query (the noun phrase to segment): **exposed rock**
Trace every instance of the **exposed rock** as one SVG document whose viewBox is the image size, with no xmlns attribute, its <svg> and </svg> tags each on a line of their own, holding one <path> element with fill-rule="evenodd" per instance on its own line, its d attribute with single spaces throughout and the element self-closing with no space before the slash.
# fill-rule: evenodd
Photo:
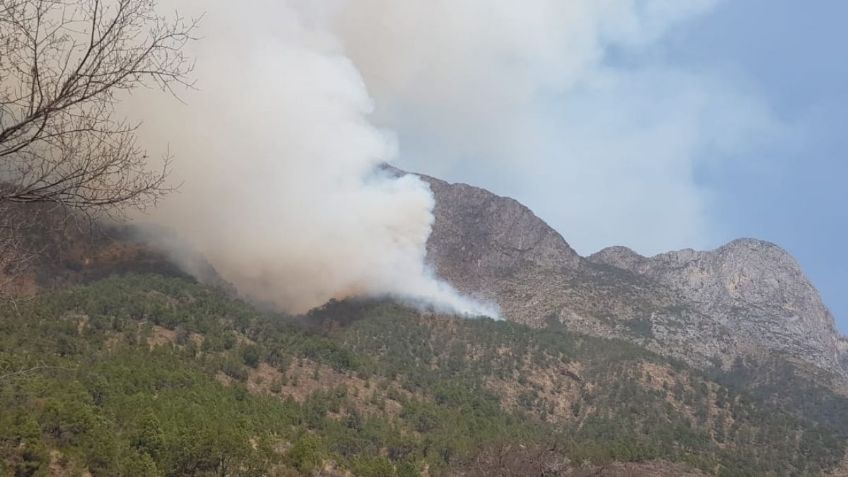
<svg viewBox="0 0 848 477">
<path fill-rule="evenodd" d="M 463 184 L 450 184 L 434 178 L 425 177 L 437 198 L 435 210 L 436 225 L 433 229 L 428 248 L 431 257 L 436 260 L 440 273 L 449 278 L 455 275 L 466 281 L 476 278 L 483 282 L 490 278 L 505 278 L 528 266 L 538 267 L 566 274 L 578 268 L 582 260 L 559 234 L 537 217 L 526 207 L 514 200 L 496 196 L 485 190 Z"/>
<path fill-rule="evenodd" d="M 802 358 L 826 369 L 844 369 L 840 361 L 839 336 L 835 329 L 834 319 L 822 302 L 818 293 L 803 273 L 798 264 L 786 251 L 771 243 L 753 239 L 739 239 L 713 251 L 703 252 L 685 250 L 661 254 L 651 258 L 642 257 L 629 250 L 618 247 L 604 250 L 590 257 L 590 261 L 610 264 L 650 278 L 678 292 L 696 309 L 729 329 L 733 335 L 747 342 Z"/>
<path fill-rule="evenodd" d="M 833 318 L 797 263 L 786 251 L 771 243 L 750 239 L 736 240 L 714 251 L 681 250 L 646 258 L 625 247 L 609 247 L 587 258 L 580 257 L 557 232 L 518 202 L 472 186 L 449 183 L 423 175 L 436 196 L 435 223 L 428 244 L 428 258 L 438 274 L 466 294 L 496 301 L 507 319 L 541 327 L 553 318 L 576 330 L 601 336 L 627 338 L 654 350 L 703 367 L 715 365 L 729 366 L 735 357 L 783 353 L 844 377 L 848 376 L 848 342 L 837 334 Z"/>
</svg>

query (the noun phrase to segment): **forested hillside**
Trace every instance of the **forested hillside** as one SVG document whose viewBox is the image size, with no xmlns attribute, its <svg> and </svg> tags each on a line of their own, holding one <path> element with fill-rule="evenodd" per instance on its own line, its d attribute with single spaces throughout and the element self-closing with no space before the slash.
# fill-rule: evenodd
<svg viewBox="0 0 848 477">
<path fill-rule="evenodd" d="M 813 384 L 792 364 L 777 357 L 768 363 L 737 363 L 732 372 L 701 372 L 624 342 L 579 335 L 554 322 L 542 330 L 488 319 L 464 319 L 420 313 L 390 302 L 334 302 L 301 318 L 269 314 L 185 279 L 132 274 L 53 292 L 3 308 L 0 328 L 0 475 L 298 475 L 412 476 L 417 475 L 625 475 L 820 475 L 842 462 L 848 431 L 848 400 Z"/>
</svg>

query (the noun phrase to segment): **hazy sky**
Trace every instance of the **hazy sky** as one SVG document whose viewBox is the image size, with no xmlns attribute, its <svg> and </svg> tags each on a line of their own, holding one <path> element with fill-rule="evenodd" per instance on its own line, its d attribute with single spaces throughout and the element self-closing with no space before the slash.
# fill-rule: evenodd
<svg viewBox="0 0 848 477">
<path fill-rule="evenodd" d="M 457 57 L 468 59 L 457 74 L 471 78 L 468 89 L 448 84 L 465 98 L 451 115 L 449 103 L 434 112 L 433 101 L 425 107 L 391 97 L 394 113 L 384 123 L 399 135 L 400 166 L 482 186 L 523 201 L 560 232 L 583 255 L 613 244 L 625 244 L 646 255 L 679 248 L 712 249 L 736 237 L 751 236 L 775 242 L 792 252 L 822 294 L 843 332 L 848 332 L 848 298 L 844 285 L 848 276 L 848 248 L 843 245 L 848 223 L 845 189 L 848 111 L 848 3 L 836 0 L 739 0 L 683 2 L 656 1 L 636 2 L 630 18 L 618 11 L 589 12 L 577 25 L 596 19 L 599 27 L 585 38 L 564 38 L 564 48 L 537 55 L 514 55 L 514 45 L 504 40 L 508 68 L 498 69 L 477 59 L 474 48 L 452 42 Z M 557 56 L 574 59 L 558 82 L 535 84 L 519 101 L 507 96 L 504 108 L 491 107 L 501 100 L 485 91 L 509 91 L 509 85 L 526 79 L 511 69 L 546 75 Z M 385 98 L 365 67 L 363 73 L 379 108 Z M 692 8 L 664 14 L 682 4 Z"/>
<path fill-rule="evenodd" d="M 775 115 L 793 125 L 799 144 L 792 149 L 767 148 L 750 161 L 772 164 L 766 171 L 735 164 L 699 172 L 698 179 L 716 191 L 717 202 L 710 212 L 712 218 L 723 230 L 723 239 L 741 235 L 761 237 L 778 243 L 793 253 L 824 297 L 843 333 L 848 332 L 848 254 L 845 236 L 848 231 L 848 153 L 848 30 L 844 27 L 848 12 L 848 3 L 838 0 L 817 0 L 810 2 L 786 0 L 726 1 L 708 15 L 695 19 L 669 36 L 666 46 L 671 61 L 694 68 L 720 69 L 731 75 L 741 76 L 767 100 Z"/>
</svg>

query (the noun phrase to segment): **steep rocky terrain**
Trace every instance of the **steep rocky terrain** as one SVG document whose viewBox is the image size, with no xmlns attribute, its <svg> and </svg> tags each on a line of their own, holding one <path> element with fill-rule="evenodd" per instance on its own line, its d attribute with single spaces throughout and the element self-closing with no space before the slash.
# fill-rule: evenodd
<svg viewBox="0 0 848 477">
<path fill-rule="evenodd" d="M 753 239 L 739 239 L 710 252 L 687 250 L 666 253 L 650 258 L 642 257 L 629 250 L 620 247 L 608 248 L 589 257 L 592 262 L 609 264 L 652 279 L 680 293 L 696 309 L 727 328 L 734 336 L 743 337 L 745 341 L 810 361 L 826 369 L 843 369 L 840 360 L 839 336 L 835 329 L 834 319 L 822 302 L 817 292 L 804 275 L 796 261 L 785 251 L 773 244 Z"/>
<path fill-rule="evenodd" d="M 718 365 L 728 368 L 736 358 L 759 358 L 777 352 L 835 374 L 840 382 L 848 375 L 845 340 L 837 334 L 833 318 L 792 256 L 774 244 L 750 239 L 736 240 L 714 251 L 702 252 L 683 250 L 646 258 L 624 247 L 611 247 L 586 258 L 579 256 L 558 233 L 518 202 L 466 184 L 452 184 L 423 175 L 436 196 L 435 223 L 428 245 L 428 257 L 438 274 L 466 294 L 498 302 L 505 318 L 538 327 L 553 319 L 568 325 L 571 329 L 596 335 L 629 339 L 654 350 L 703 367 Z"/>
</svg>

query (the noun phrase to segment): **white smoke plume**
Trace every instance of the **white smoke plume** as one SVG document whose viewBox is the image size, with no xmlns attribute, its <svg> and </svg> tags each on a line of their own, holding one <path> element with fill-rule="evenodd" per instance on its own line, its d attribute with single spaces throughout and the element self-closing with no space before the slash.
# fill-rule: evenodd
<svg viewBox="0 0 848 477">
<path fill-rule="evenodd" d="M 684 247 L 713 247 L 723 239 L 722 214 L 712 207 L 712 192 L 698 174 L 733 162 L 772 164 L 757 148 L 787 141 L 787 129 L 745 79 L 714 67 L 669 57 L 668 50 L 698 20 L 723 6 L 721 0 L 477 0 L 436 1 L 355 0 L 336 4 L 336 9 L 325 9 L 324 21 L 342 40 L 345 50 L 361 72 L 378 108 L 372 120 L 397 132 L 402 166 L 449 180 L 468 182 L 520 200 L 564 235 L 577 250 L 587 255 L 607 245 L 628 245 L 646 254 Z"/>
<path fill-rule="evenodd" d="M 425 263 L 425 247 L 432 225 L 434 200 L 428 186 L 414 176 L 396 178 L 380 172 L 378 165 L 396 158 L 393 136 L 376 128 L 366 120 L 373 107 L 362 78 L 332 33 L 314 26 L 303 12 L 285 2 L 259 1 L 248 4 L 218 1 L 214 2 L 179 2 L 172 5 L 189 15 L 204 11 L 202 40 L 192 45 L 197 61 L 197 91 L 181 92 L 184 106 L 162 96 L 135 95 L 127 104 L 128 111 L 147 119 L 142 130 L 145 141 L 153 150 L 168 146 L 177 158 L 173 178 L 183 182 L 179 193 L 168 197 L 148 219 L 173 229 L 244 294 L 292 312 L 303 312 L 336 297 L 389 295 L 429 304 L 442 311 L 497 316 L 496 311 L 457 294 L 450 286 L 436 279 Z"/>
<path fill-rule="evenodd" d="M 494 315 L 494 310 L 459 295 L 425 266 L 425 247 L 433 222 L 433 197 L 426 185 L 413 176 L 397 178 L 380 173 L 377 166 L 399 156 L 393 129 L 430 131 L 423 136 L 452 151 L 441 158 L 486 160 L 498 171 L 499 162 L 517 164 L 536 148 L 547 147 L 547 124 L 527 115 L 544 95 L 573 90 L 599 71 L 600 59 L 609 47 L 651 45 L 671 24 L 712 7 L 714 0 L 408 0 L 259 0 L 248 2 L 185 0 L 166 0 L 161 6 L 190 16 L 205 13 L 200 41 L 192 45 L 197 61 L 197 90 L 181 93 L 184 105 L 142 93 L 130 99 L 128 109 L 146 120 L 142 134 L 152 150 L 168 146 L 177 158 L 174 179 L 183 182 L 181 192 L 166 199 L 149 220 L 171 227 L 208 258 L 221 274 L 244 294 L 298 313 L 331 299 L 357 295 L 392 295 L 462 313 Z M 401 163 L 408 150 L 420 160 L 428 145 L 400 143 Z"/>
</svg>

